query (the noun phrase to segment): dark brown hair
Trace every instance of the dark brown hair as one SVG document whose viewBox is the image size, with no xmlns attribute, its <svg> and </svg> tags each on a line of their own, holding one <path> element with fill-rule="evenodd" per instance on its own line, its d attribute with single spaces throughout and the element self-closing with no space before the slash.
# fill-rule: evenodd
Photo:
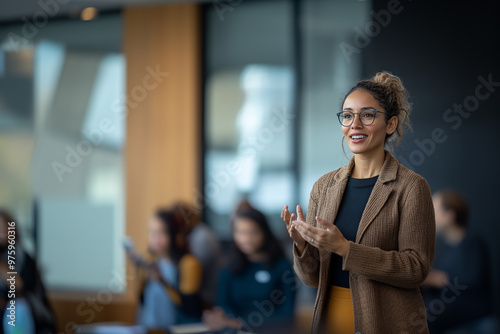
<svg viewBox="0 0 500 334">
<path fill-rule="evenodd" d="M 466 229 L 469 219 L 469 205 L 466 199 L 462 195 L 455 191 L 451 190 L 442 190 L 433 194 L 437 197 L 441 198 L 441 204 L 443 209 L 447 211 L 452 210 L 455 214 L 455 224 Z"/>
<path fill-rule="evenodd" d="M 11 213 L 4 209 L 1 209 L 0 207 L 0 219 L 4 220 L 6 225 L 7 224 L 10 222 L 16 222 L 16 229 L 15 238 L 16 244 L 20 243 L 21 241 L 19 229 L 17 225 L 17 222 L 11 214 Z"/>
<path fill-rule="evenodd" d="M 170 246 L 168 251 L 170 256 L 175 263 L 178 264 L 180 260 L 184 255 L 188 253 L 187 246 L 184 239 L 184 235 L 182 234 L 178 223 L 173 212 L 169 210 L 160 208 L 155 212 L 155 216 L 159 219 L 164 226 L 167 233 L 170 239 Z"/>
<path fill-rule="evenodd" d="M 183 233 L 189 233 L 195 225 L 201 221 L 202 217 L 202 211 L 194 206 L 189 204 L 185 202 L 176 202 L 170 209 L 174 215 L 176 220 L 179 225 L 180 231 Z"/>
</svg>

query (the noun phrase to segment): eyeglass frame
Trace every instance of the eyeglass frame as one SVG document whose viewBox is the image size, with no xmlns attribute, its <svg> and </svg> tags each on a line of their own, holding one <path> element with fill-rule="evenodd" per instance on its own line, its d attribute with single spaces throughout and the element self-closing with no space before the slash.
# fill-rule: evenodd
<svg viewBox="0 0 500 334">
<path fill-rule="evenodd" d="M 355 115 L 357 114 L 360 121 L 364 126 L 369 126 L 373 124 L 375 122 L 376 114 L 379 113 L 387 114 L 386 112 L 375 110 L 377 109 L 367 109 L 357 113 L 350 111 L 342 111 L 337 113 L 338 119 L 341 125 L 345 127 L 349 127 L 354 123 Z M 360 116 L 361 112 L 362 113 L 367 111 L 371 111 L 375 113 L 374 114 L 373 121 L 369 124 L 367 124 L 363 123 L 362 119 Z M 350 124 L 348 125 L 344 125 L 340 119 L 341 114 L 346 113 L 346 112 L 351 113 L 353 116 L 353 118 Z"/>
</svg>

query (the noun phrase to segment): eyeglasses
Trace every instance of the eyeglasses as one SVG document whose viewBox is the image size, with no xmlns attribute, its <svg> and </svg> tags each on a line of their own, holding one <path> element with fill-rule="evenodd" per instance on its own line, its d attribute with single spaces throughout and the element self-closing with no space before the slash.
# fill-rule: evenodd
<svg viewBox="0 0 500 334">
<path fill-rule="evenodd" d="M 354 113 L 350 111 L 342 111 L 338 113 L 337 114 L 339 121 L 341 125 L 346 127 L 351 126 L 354 120 L 356 114 L 358 114 L 360 120 L 363 125 L 367 126 L 372 125 L 374 121 L 377 113 L 384 113 L 385 115 L 385 112 L 379 111 L 372 109 L 368 109 L 370 110 L 364 110 L 358 113 Z"/>
</svg>

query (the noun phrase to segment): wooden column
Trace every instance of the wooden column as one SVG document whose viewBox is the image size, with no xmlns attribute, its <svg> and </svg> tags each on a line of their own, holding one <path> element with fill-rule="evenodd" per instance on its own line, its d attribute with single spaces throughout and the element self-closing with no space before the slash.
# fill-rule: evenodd
<svg viewBox="0 0 500 334">
<path fill-rule="evenodd" d="M 168 205 L 178 200 L 194 202 L 194 189 L 199 189 L 201 172 L 200 149 L 201 121 L 201 66 L 200 9 L 198 4 L 180 4 L 175 5 L 134 8 L 125 10 L 125 31 L 124 48 L 127 65 L 127 102 L 126 176 L 127 234 L 133 238 L 139 251 L 145 251 L 147 246 L 147 220 L 158 206 Z M 129 289 L 128 293 L 137 294 Z"/>
</svg>

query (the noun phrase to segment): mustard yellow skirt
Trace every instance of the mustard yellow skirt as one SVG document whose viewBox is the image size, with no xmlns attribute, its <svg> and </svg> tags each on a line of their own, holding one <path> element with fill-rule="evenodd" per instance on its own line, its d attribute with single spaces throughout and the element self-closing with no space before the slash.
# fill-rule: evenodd
<svg viewBox="0 0 500 334">
<path fill-rule="evenodd" d="M 327 308 L 327 318 L 325 323 L 328 333 L 341 334 L 354 334 L 354 322 L 353 309 L 350 289 L 336 286 L 331 286 L 330 289 Z"/>
</svg>

